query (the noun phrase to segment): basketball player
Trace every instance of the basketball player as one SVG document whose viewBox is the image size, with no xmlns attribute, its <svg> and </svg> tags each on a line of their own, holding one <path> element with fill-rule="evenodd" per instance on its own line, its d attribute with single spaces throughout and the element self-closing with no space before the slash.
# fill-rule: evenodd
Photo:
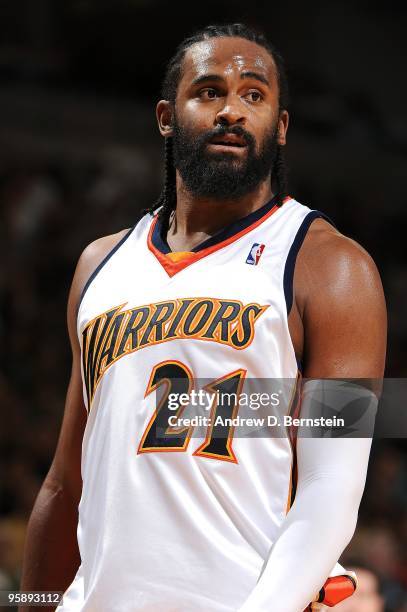
<svg viewBox="0 0 407 612">
<path fill-rule="evenodd" d="M 288 436 L 262 437 L 217 436 L 213 421 L 200 439 L 193 436 L 193 425 L 168 431 L 168 395 L 175 387 L 189 393 L 197 378 L 211 380 L 210 389 L 231 388 L 241 391 L 250 379 L 298 379 L 299 371 L 312 382 L 338 378 L 382 378 L 386 338 L 386 313 L 380 277 L 371 258 L 358 244 L 340 234 L 323 215 L 294 200 L 287 192 L 283 153 L 288 125 L 287 86 L 282 60 L 264 37 L 239 24 L 207 27 L 182 43 L 169 63 L 157 115 L 159 129 L 165 140 L 166 168 L 165 186 L 159 202 L 132 228 L 95 241 L 82 253 L 74 277 L 68 303 L 68 324 L 73 353 L 73 365 L 62 429 L 53 463 L 40 492 L 29 523 L 21 590 L 60 590 L 66 592 L 58 612 L 232 612 L 298 612 L 336 603 L 354 591 L 354 577 L 335 564 L 353 534 L 367 469 L 370 440 L 298 438 L 294 450 Z M 291 471 L 297 460 L 298 480 L 294 503 L 292 499 Z M 303 395 L 301 410 L 307 410 L 314 393 L 311 387 Z M 155 404 L 155 390 L 163 392 L 159 404 Z M 157 426 L 164 426 L 165 436 L 157 435 Z M 212 417 L 220 407 L 213 401 Z"/>
</svg>

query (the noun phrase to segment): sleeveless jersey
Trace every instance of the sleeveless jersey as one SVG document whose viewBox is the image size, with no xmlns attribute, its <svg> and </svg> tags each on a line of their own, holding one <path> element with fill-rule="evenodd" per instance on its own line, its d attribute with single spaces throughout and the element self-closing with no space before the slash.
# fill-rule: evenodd
<svg viewBox="0 0 407 612">
<path fill-rule="evenodd" d="M 82 352 L 83 394 L 88 413 L 82 448 L 83 490 L 79 506 L 78 541 L 82 562 L 57 611 L 62 612 L 230 612 L 238 610 L 255 586 L 290 505 L 293 454 L 288 432 L 278 436 L 237 436 L 234 427 L 223 427 L 223 437 L 215 437 L 216 400 L 211 408 L 212 419 L 197 438 L 195 426 L 178 426 L 166 431 L 165 416 L 185 414 L 184 408 L 168 409 L 169 391 L 190 392 L 197 380 L 204 379 L 208 388 L 243 390 L 250 379 L 281 379 L 297 381 L 298 366 L 288 328 L 288 315 L 293 299 L 293 275 L 296 256 L 312 220 L 325 216 L 288 197 L 280 207 L 272 202 L 229 226 L 182 257 L 172 253 L 160 234 L 158 215 L 146 214 L 122 239 L 92 274 L 83 292 L 78 311 L 77 330 Z M 231 415 L 235 417 L 239 411 L 235 404 Z M 293 409 L 287 396 L 287 410 Z M 158 436 L 158 425 L 165 435 Z"/>
</svg>

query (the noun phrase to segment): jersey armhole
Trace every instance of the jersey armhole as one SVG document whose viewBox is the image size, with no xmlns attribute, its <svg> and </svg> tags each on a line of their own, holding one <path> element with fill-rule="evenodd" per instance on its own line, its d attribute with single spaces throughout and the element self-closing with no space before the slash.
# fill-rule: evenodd
<svg viewBox="0 0 407 612">
<path fill-rule="evenodd" d="M 334 227 L 336 227 L 332 220 L 325 214 L 317 210 L 313 210 L 307 214 L 296 233 L 295 237 L 289 250 L 285 265 L 283 280 L 285 301 L 286 301 L 287 316 L 289 315 L 292 307 L 293 299 L 293 285 L 295 266 L 298 253 L 302 245 L 310 226 L 315 219 L 320 218 L 324 219 L 330 223 Z"/>
<path fill-rule="evenodd" d="M 137 225 L 134 225 L 119 241 L 107 254 L 98 265 L 92 273 L 85 284 L 82 290 L 78 303 L 76 311 L 76 317 L 78 317 L 79 310 L 82 303 L 84 297 L 89 287 L 97 275 L 100 271 L 114 254 L 127 239 L 133 231 Z"/>
</svg>

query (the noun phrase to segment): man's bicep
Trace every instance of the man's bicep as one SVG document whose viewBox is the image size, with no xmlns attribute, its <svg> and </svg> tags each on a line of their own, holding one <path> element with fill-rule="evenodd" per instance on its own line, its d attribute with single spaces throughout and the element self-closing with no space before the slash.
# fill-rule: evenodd
<svg viewBox="0 0 407 612">
<path fill-rule="evenodd" d="M 66 396 L 64 414 L 54 458 L 44 484 L 58 489 L 63 488 L 78 504 L 82 489 L 81 466 L 81 456 L 83 435 L 87 418 L 87 413 L 83 397 L 80 361 L 81 357 L 80 347 L 76 329 L 78 301 L 84 281 L 81 260 L 79 260 L 74 276 L 70 290 L 67 309 L 67 323 L 72 353 L 72 366 L 70 379 Z"/>
<path fill-rule="evenodd" d="M 304 376 L 310 378 L 379 378 L 383 376 L 386 345 L 386 308 L 380 276 L 372 259 L 359 245 L 339 234 L 335 234 L 321 246 L 318 257 L 308 263 L 308 288 L 303 317 L 304 331 Z"/>
<path fill-rule="evenodd" d="M 46 479 L 46 484 L 58 488 L 62 488 L 79 503 L 82 489 L 81 466 L 81 455 L 83 435 L 87 419 L 87 414 L 83 399 L 81 375 L 78 364 L 74 363 L 72 367 L 71 377 L 66 397 L 64 416 L 55 453 L 52 464 Z"/>
</svg>

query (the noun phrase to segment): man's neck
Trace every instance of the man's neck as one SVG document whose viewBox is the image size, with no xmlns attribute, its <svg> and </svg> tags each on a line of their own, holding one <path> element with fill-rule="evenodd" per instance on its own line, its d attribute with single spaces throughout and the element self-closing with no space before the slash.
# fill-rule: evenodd
<svg viewBox="0 0 407 612">
<path fill-rule="evenodd" d="M 177 207 L 167 235 L 167 241 L 172 251 L 188 251 L 215 234 L 225 227 L 257 210 L 273 198 L 271 187 L 270 178 L 261 183 L 252 193 L 240 198 L 233 198 L 222 200 L 216 200 L 208 198 L 197 198 L 187 191 L 177 172 Z"/>
</svg>

